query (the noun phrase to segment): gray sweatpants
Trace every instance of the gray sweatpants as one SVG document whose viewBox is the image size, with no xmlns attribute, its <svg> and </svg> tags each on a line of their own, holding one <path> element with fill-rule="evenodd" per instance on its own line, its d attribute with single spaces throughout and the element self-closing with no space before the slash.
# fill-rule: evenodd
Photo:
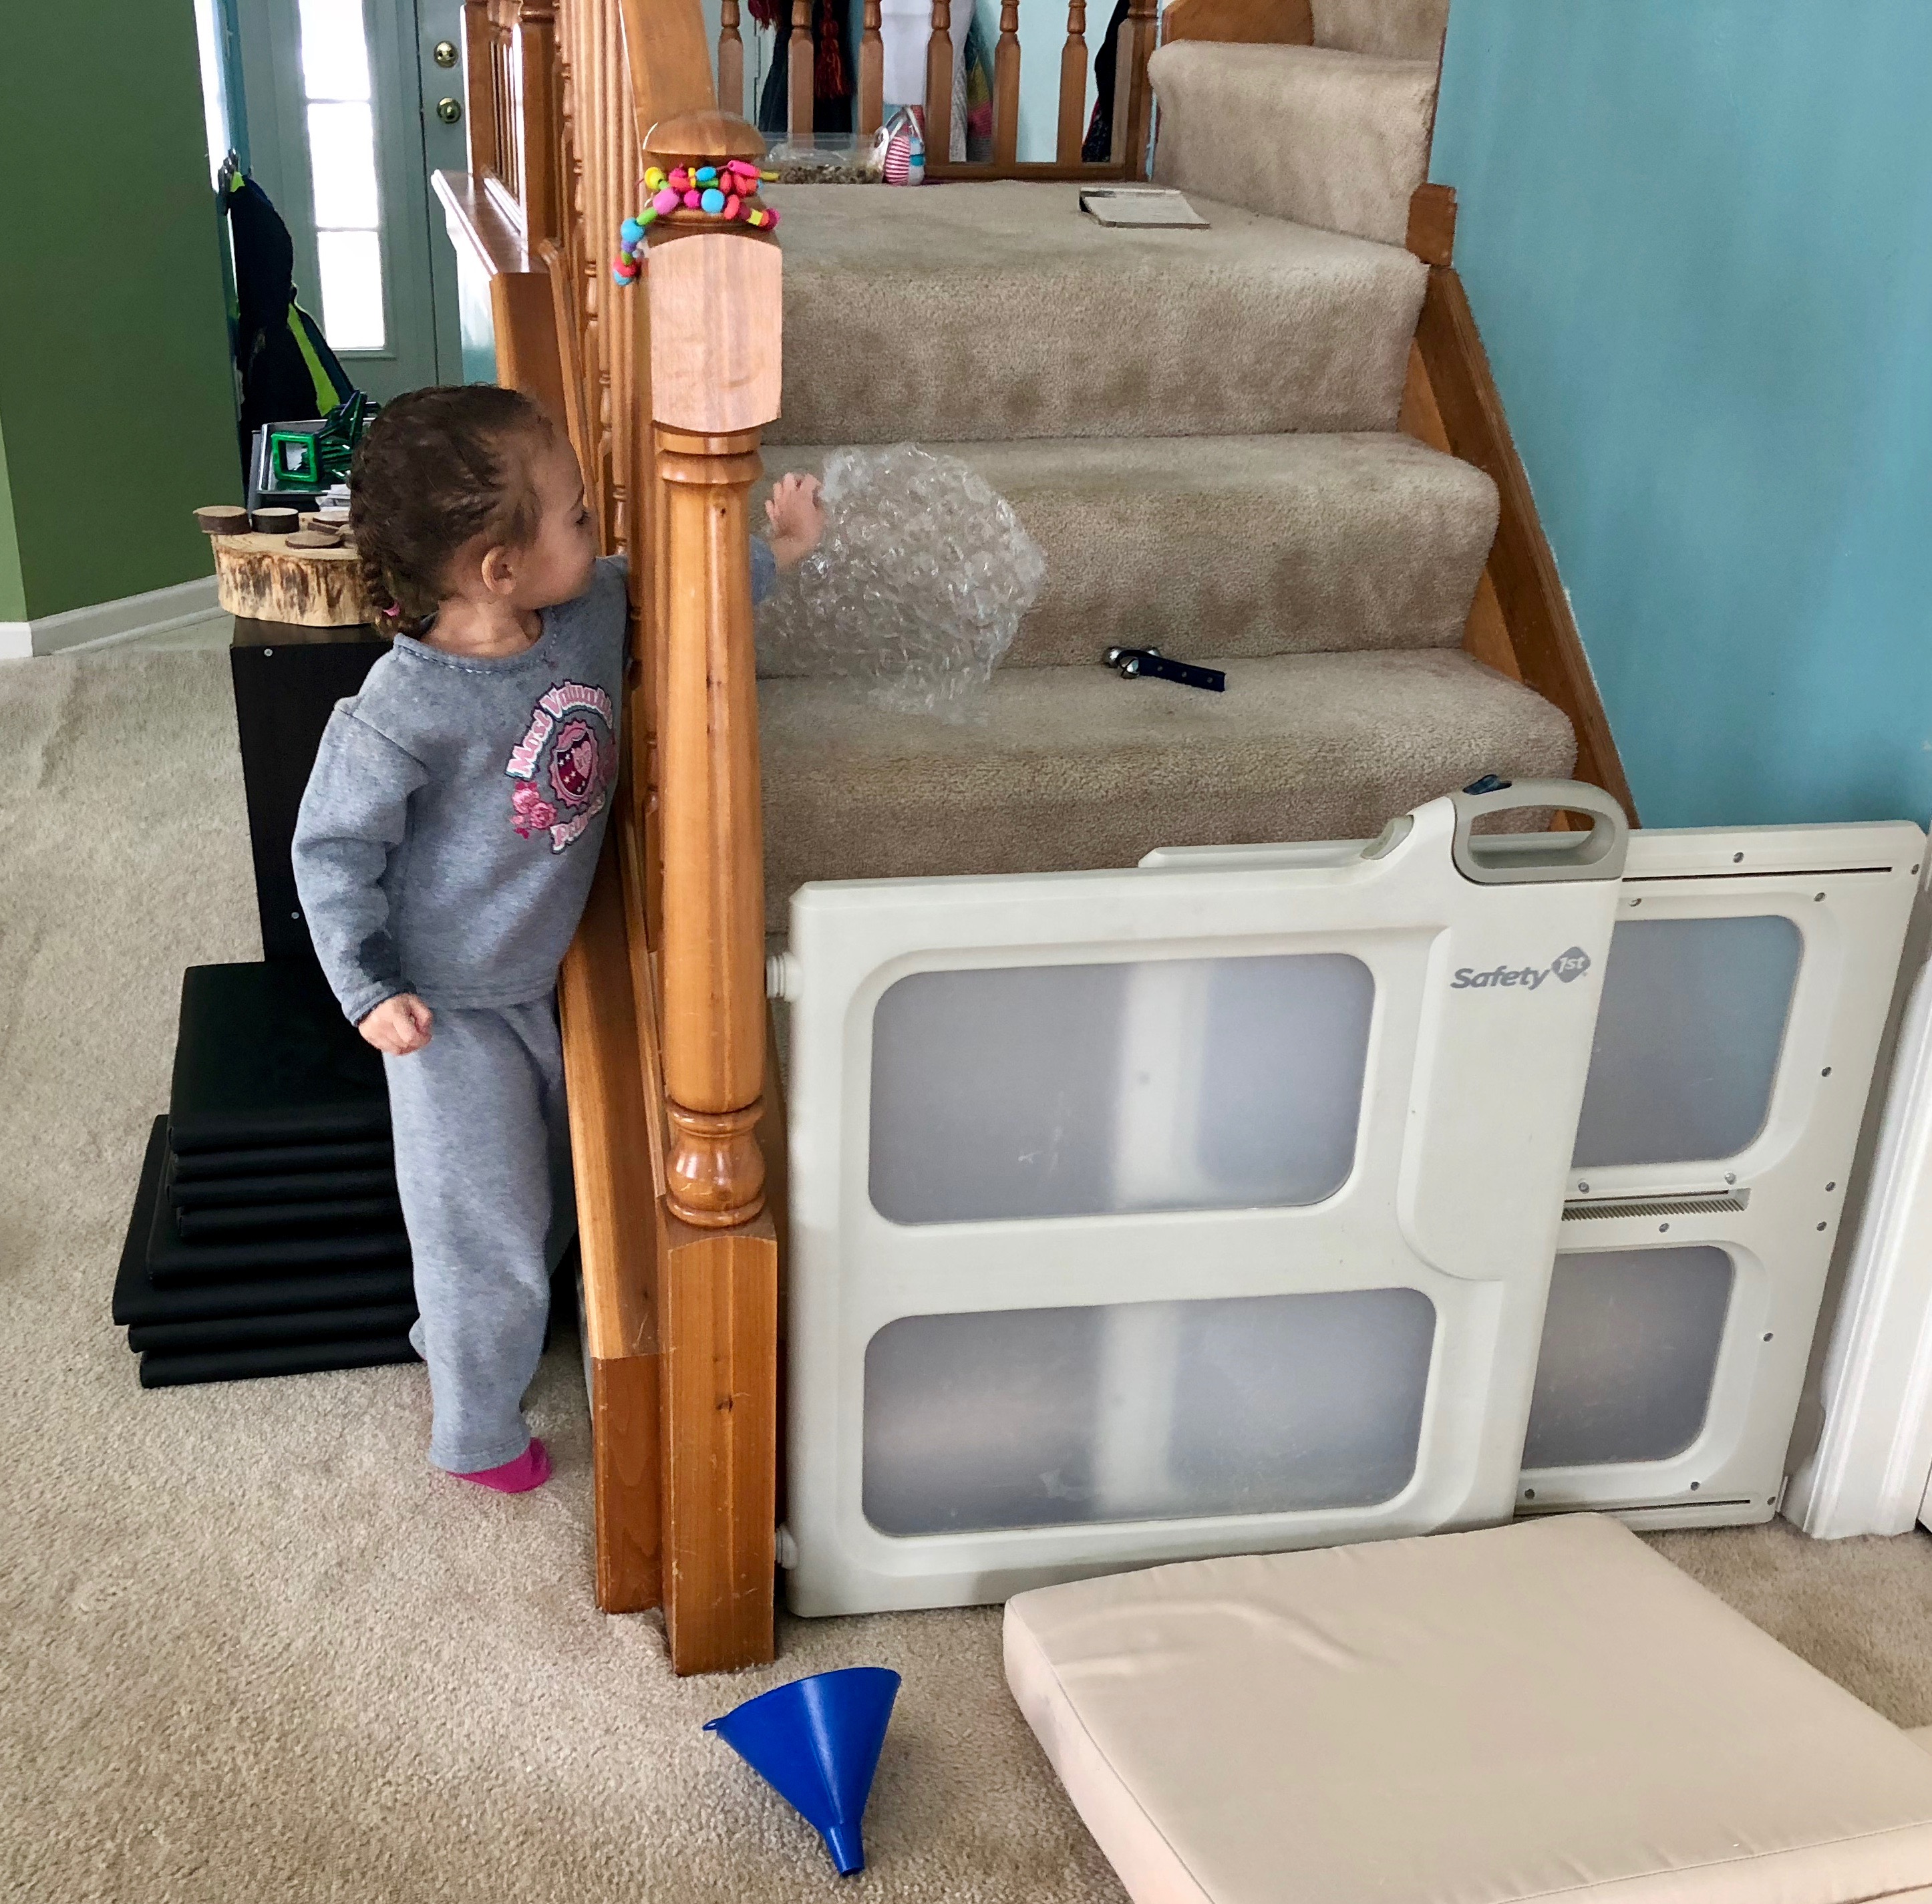
<svg viewBox="0 0 1932 1904">
<path fill-rule="evenodd" d="M 411 1339 L 428 1365 L 434 1409 L 430 1461 L 448 1471 L 470 1474 L 515 1459 L 530 1442 L 520 1402 L 538 1364 L 548 1321 L 550 1273 L 567 1245 L 574 1219 L 560 1042 L 554 996 L 500 1009 L 436 1009 L 429 1044 L 406 1057 L 385 1056 L 400 1195 L 412 1254 L 419 1319 Z"/>
</svg>

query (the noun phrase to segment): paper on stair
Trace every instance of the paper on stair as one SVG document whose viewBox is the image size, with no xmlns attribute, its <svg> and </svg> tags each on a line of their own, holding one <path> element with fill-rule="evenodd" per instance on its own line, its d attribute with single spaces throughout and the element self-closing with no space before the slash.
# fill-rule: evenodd
<svg viewBox="0 0 1932 1904">
<path fill-rule="evenodd" d="M 1103 225 L 1120 226 L 1206 228 L 1210 222 L 1196 211 L 1181 192 L 1168 188 L 1142 187 L 1108 187 L 1084 189 L 1080 194 L 1081 208 Z"/>
</svg>

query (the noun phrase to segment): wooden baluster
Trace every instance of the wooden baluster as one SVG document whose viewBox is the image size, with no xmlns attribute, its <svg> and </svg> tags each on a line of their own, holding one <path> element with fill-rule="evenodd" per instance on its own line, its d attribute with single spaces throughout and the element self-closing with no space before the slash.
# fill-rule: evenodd
<svg viewBox="0 0 1932 1904">
<path fill-rule="evenodd" d="M 1156 0 L 1130 0 L 1130 10 L 1117 43 L 1116 91 L 1114 121 L 1116 158 L 1123 164 L 1126 178 L 1138 178 L 1146 176 L 1153 98 L 1146 70 L 1157 37 Z"/>
<path fill-rule="evenodd" d="M 600 112 L 600 222 L 598 227 L 600 307 L 607 320 L 601 325 L 598 399 L 600 478 L 604 499 L 604 547 L 612 551 L 620 547 L 616 472 L 616 406 L 612 379 L 623 325 L 610 320 L 613 286 L 608 268 L 628 189 L 621 178 L 623 118 L 629 110 L 628 76 L 621 37 L 621 18 L 615 7 L 601 4 L 597 11 L 602 45 L 603 82 Z"/>
<path fill-rule="evenodd" d="M 794 138 L 811 134 L 814 130 L 814 53 L 811 24 L 812 0 L 793 0 L 791 34 L 788 46 L 788 132 Z"/>
<path fill-rule="evenodd" d="M 490 46 L 488 0 L 464 0 L 463 11 L 464 70 L 469 168 L 472 175 L 488 175 L 496 171 L 497 130 Z"/>
<path fill-rule="evenodd" d="M 1010 175 L 1017 162 L 1021 51 L 1017 31 L 1018 0 L 1002 0 L 1000 32 L 994 55 L 993 161 L 997 169 Z"/>
<path fill-rule="evenodd" d="M 717 52 L 716 97 L 721 111 L 740 115 L 744 108 L 744 48 L 740 29 L 740 0 L 722 0 L 721 22 Z"/>
<path fill-rule="evenodd" d="M 519 160 L 526 243 L 532 244 L 556 235 L 561 224 L 558 169 L 559 125 L 554 10 L 544 0 L 522 0 L 517 27 L 520 79 L 521 153 Z"/>
<path fill-rule="evenodd" d="M 859 61 L 857 130 L 862 137 L 868 137 L 878 130 L 883 121 L 883 41 L 880 31 L 880 0 L 863 0 L 862 29 Z"/>
<path fill-rule="evenodd" d="M 612 517 L 614 548 L 627 550 L 632 547 L 633 436 L 638 424 L 637 369 L 634 352 L 637 326 L 630 322 L 613 325 L 608 340 L 612 349 Z M 616 180 L 620 209 L 627 215 L 641 167 L 636 127 L 625 91 L 620 88 L 617 107 L 618 157 Z M 625 73 L 621 60 L 616 68 L 621 81 Z"/>
<path fill-rule="evenodd" d="M 950 162 L 951 145 L 953 61 L 950 0 L 932 0 L 932 33 L 929 40 L 926 89 L 926 149 L 928 171 L 936 163 L 942 168 Z"/>
<path fill-rule="evenodd" d="M 1088 55 L 1084 38 L 1086 0 L 1069 0 L 1068 37 L 1062 54 L 1059 99 L 1056 162 L 1064 167 L 1080 163 L 1087 119 L 1086 99 Z"/>
</svg>

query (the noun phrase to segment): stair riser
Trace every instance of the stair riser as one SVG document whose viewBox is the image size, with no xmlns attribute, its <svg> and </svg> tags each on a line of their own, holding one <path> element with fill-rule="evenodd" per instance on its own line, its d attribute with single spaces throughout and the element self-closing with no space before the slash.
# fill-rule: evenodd
<svg viewBox="0 0 1932 1904">
<path fill-rule="evenodd" d="M 1211 439 L 1176 444 L 1166 455 L 1157 445 L 933 445 L 969 463 L 1012 504 L 1048 556 L 1048 585 L 1005 660 L 1006 667 L 1091 663 L 1114 643 L 1221 657 L 1459 646 L 1497 517 L 1495 487 L 1480 472 L 1400 436 Z M 776 448 L 766 456 L 768 477 L 821 467 L 825 451 Z"/>
<path fill-rule="evenodd" d="M 1207 205 L 1214 230 L 1148 234 L 1103 232 L 1066 199 L 1052 205 L 1053 224 L 998 245 L 982 241 L 976 268 L 950 265 L 946 218 L 961 215 L 949 194 L 997 192 L 998 187 L 948 185 L 910 193 L 868 187 L 800 187 L 789 196 L 784 283 L 784 411 L 767 440 L 794 444 L 1386 430 L 1394 427 L 1426 272 L 1420 261 L 1400 250 L 1270 224 L 1233 207 Z M 820 200 L 844 191 L 881 207 L 884 236 L 868 248 L 860 211 Z M 905 200 L 934 205 L 932 231 L 913 223 Z"/>
<path fill-rule="evenodd" d="M 760 688 L 768 918 L 781 928 L 791 891 L 805 880 L 1062 870 L 1132 865 L 1155 846 L 1373 836 L 1390 817 L 1491 770 L 1516 778 L 1565 777 L 1575 759 L 1568 724 L 1549 703 L 1458 655 L 1294 657 L 1229 664 L 1225 697 L 1158 682 L 1115 681 L 1098 668 L 1006 671 L 997 676 L 975 723 L 960 727 L 871 708 L 858 684 L 767 681 Z"/>
<path fill-rule="evenodd" d="M 1258 213 L 1394 244 L 1404 242 L 1410 196 L 1426 176 L 1436 82 L 1433 64 L 1372 59 L 1312 48 L 1233 46 L 1184 40 L 1160 49 L 1148 69 L 1162 110 L 1154 176 L 1162 184 L 1230 199 Z"/>
</svg>

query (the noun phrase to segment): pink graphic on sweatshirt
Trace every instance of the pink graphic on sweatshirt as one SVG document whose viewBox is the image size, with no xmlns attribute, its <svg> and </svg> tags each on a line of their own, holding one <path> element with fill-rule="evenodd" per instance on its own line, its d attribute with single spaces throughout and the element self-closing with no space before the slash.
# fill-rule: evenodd
<svg viewBox="0 0 1932 1904">
<path fill-rule="evenodd" d="M 533 708 L 529 727 L 506 762 L 506 772 L 518 783 L 512 794 L 512 826 L 526 840 L 547 832 L 553 852 L 562 853 L 606 805 L 616 771 L 614 711 L 609 696 L 602 688 L 566 682 L 554 685 Z"/>
</svg>

